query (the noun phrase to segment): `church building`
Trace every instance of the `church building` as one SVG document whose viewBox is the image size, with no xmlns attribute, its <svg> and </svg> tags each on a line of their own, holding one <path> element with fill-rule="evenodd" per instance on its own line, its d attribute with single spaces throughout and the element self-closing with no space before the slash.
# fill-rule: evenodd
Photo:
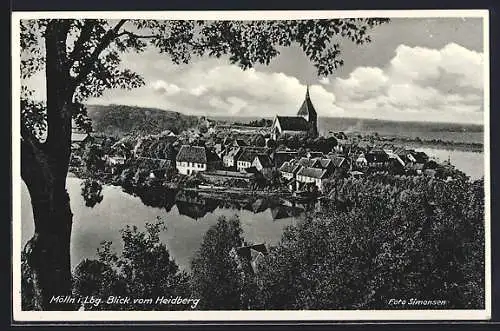
<svg viewBox="0 0 500 331">
<path fill-rule="evenodd" d="M 271 136 L 275 141 L 280 136 L 285 134 L 292 135 L 305 135 L 312 138 L 318 137 L 317 120 L 317 114 L 309 95 L 309 87 L 307 87 L 305 99 L 298 111 L 297 116 L 276 116 L 273 122 Z"/>
</svg>

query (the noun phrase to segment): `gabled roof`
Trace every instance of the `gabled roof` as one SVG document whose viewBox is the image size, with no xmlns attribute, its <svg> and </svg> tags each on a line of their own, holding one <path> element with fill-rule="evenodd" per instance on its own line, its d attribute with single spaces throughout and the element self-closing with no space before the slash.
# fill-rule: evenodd
<svg viewBox="0 0 500 331">
<path fill-rule="evenodd" d="M 319 179 L 324 178 L 327 172 L 325 169 L 303 167 L 302 170 L 301 168 L 297 174 L 298 175 L 313 178 Z"/>
<path fill-rule="evenodd" d="M 315 167 L 319 167 L 325 169 L 333 165 L 333 163 L 332 159 L 328 158 L 315 158 L 315 162 L 314 165 Z"/>
<path fill-rule="evenodd" d="M 394 149 L 393 148 L 393 153 L 398 155 L 401 156 L 405 156 L 410 153 L 409 152 L 405 147 L 398 147 Z"/>
<path fill-rule="evenodd" d="M 268 168 L 272 167 L 272 163 L 268 155 L 266 154 L 259 154 L 255 156 L 256 159 L 257 157 L 262 167 L 267 168 Z"/>
<path fill-rule="evenodd" d="M 418 151 L 416 151 L 411 153 L 414 158 L 415 158 L 417 163 L 424 163 L 429 159 L 428 155 L 424 152 Z"/>
<path fill-rule="evenodd" d="M 334 167 L 339 167 L 343 165 L 343 163 L 347 160 L 343 157 L 337 156 L 331 156 L 330 159 L 333 163 Z"/>
<path fill-rule="evenodd" d="M 278 120 L 280 126 L 283 131 L 308 131 L 309 129 L 309 124 L 305 119 L 301 117 L 285 116 L 277 116 L 277 122 Z"/>
<path fill-rule="evenodd" d="M 235 148 L 230 149 L 230 150 L 226 156 L 229 157 L 234 157 L 234 158 L 239 156 L 243 150 L 239 147 Z"/>
<path fill-rule="evenodd" d="M 300 164 L 289 162 L 284 162 L 280 168 L 279 170 L 282 172 L 293 173 L 295 173 L 301 166 Z"/>
<path fill-rule="evenodd" d="M 310 159 L 303 157 L 298 162 L 301 166 L 306 167 L 312 167 L 315 162 L 315 160 L 314 159 Z"/>
<path fill-rule="evenodd" d="M 86 133 L 79 133 L 73 132 L 71 137 L 71 141 L 74 142 L 81 142 L 90 137 L 90 135 Z"/>
<path fill-rule="evenodd" d="M 309 95 L 309 87 L 307 87 L 305 98 L 305 99 L 298 111 L 297 115 L 302 116 L 306 116 L 312 114 L 316 114 L 316 110 L 315 110 Z"/>
<path fill-rule="evenodd" d="M 179 152 L 176 159 L 178 162 L 188 162 L 203 163 L 207 163 L 207 161 L 206 152 L 204 147 L 197 146 L 183 145 L 179 151 Z"/>
<path fill-rule="evenodd" d="M 245 149 L 242 154 L 239 156 L 238 161 L 254 162 L 253 161 L 257 153 L 256 152 L 249 149 Z"/>
</svg>

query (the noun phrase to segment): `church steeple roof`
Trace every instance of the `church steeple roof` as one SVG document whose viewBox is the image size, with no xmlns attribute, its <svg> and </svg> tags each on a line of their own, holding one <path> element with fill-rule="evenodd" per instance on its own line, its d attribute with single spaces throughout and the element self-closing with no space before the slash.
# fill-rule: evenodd
<svg viewBox="0 0 500 331">
<path fill-rule="evenodd" d="M 307 88 L 304 102 L 302 104 L 297 114 L 297 115 L 302 116 L 308 116 L 313 113 L 316 114 L 316 110 L 315 110 L 309 95 L 309 85 L 307 85 Z"/>
</svg>

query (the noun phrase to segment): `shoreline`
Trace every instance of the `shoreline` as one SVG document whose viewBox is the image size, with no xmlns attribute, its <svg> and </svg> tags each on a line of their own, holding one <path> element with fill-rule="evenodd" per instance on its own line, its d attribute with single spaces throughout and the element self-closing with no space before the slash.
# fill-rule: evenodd
<svg viewBox="0 0 500 331">
<path fill-rule="evenodd" d="M 452 151 L 466 152 L 475 153 L 484 153 L 484 149 L 482 144 L 480 148 L 478 147 L 472 146 L 468 143 L 454 143 L 457 145 L 449 145 L 440 143 L 436 144 L 428 142 L 421 142 L 412 141 L 414 142 L 406 141 L 391 141 L 391 143 L 394 142 L 394 144 L 400 145 L 412 148 L 424 148 L 441 150 Z"/>
</svg>

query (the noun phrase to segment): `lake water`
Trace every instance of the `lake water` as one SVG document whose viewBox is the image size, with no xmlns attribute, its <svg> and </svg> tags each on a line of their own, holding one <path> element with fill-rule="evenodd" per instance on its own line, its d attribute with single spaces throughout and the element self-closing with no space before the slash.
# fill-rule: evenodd
<svg viewBox="0 0 500 331">
<path fill-rule="evenodd" d="M 255 243 L 265 242 L 271 244 L 279 243 L 284 227 L 294 224 L 301 218 L 300 208 L 279 204 L 266 205 L 261 202 L 243 206 L 239 205 L 229 206 L 225 203 L 205 201 L 177 202 L 159 204 L 154 202 L 156 195 L 140 198 L 124 192 L 119 186 L 103 186 L 103 201 L 92 208 L 85 206 L 85 202 L 80 193 L 80 178 L 68 178 L 67 187 L 71 200 L 71 206 L 74 216 L 71 253 L 73 268 L 83 259 L 94 257 L 97 249 L 103 240 L 111 241 L 117 250 L 121 249 L 121 239 L 119 230 L 126 225 L 136 225 L 142 230 L 146 221 L 153 222 L 159 215 L 166 222 L 167 230 L 162 237 L 175 261 L 183 268 L 189 269 L 190 261 L 210 226 L 216 224 L 219 215 L 230 217 L 236 214 L 240 219 L 246 240 Z M 430 156 L 445 160 L 450 156 L 451 163 L 474 179 L 484 176 L 484 153 L 480 153 L 424 148 L 420 148 Z M 33 218 L 29 195 L 26 186 L 22 183 L 22 246 L 33 236 Z"/>
<path fill-rule="evenodd" d="M 301 216 L 285 217 L 283 211 L 292 208 L 287 206 L 275 206 L 256 213 L 248 210 L 239 210 L 217 207 L 212 212 L 202 211 L 196 205 L 176 204 L 168 211 L 164 208 L 153 207 L 145 205 L 140 198 L 123 192 L 122 188 L 114 186 L 103 186 L 103 201 L 92 208 L 85 206 L 85 202 L 80 193 L 80 186 L 81 180 L 77 178 L 68 178 L 67 187 L 74 216 L 71 246 L 71 260 L 74 268 L 83 258 L 95 258 L 96 250 L 104 240 L 113 242 L 113 247 L 119 251 L 122 246 L 120 230 L 127 225 L 137 225 L 139 229 L 144 229 L 145 221 L 154 222 L 159 215 L 165 222 L 167 230 L 162 236 L 162 240 L 166 243 L 170 253 L 180 267 L 189 269 L 191 258 L 200 245 L 204 235 L 211 225 L 216 224 L 218 217 L 222 215 L 229 217 L 238 214 L 244 233 L 245 240 L 256 243 L 265 242 L 271 244 L 278 243 L 284 228 L 288 225 L 294 224 Z M 29 194 L 23 181 L 22 186 L 22 246 L 32 237 L 34 229 L 33 218 Z M 192 214 L 197 214 L 198 219 L 194 219 Z"/>
<path fill-rule="evenodd" d="M 415 150 L 424 152 L 431 157 L 434 157 L 441 161 L 445 161 L 449 158 L 451 163 L 458 169 L 462 171 L 466 174 L 472 179 L 478 179 L 484 176 L 485 172 L 485 154 L 482 152 L 472 152 L 452 150 L 439 149 L 429 148 L 416 148 Z"/>
</svg>

